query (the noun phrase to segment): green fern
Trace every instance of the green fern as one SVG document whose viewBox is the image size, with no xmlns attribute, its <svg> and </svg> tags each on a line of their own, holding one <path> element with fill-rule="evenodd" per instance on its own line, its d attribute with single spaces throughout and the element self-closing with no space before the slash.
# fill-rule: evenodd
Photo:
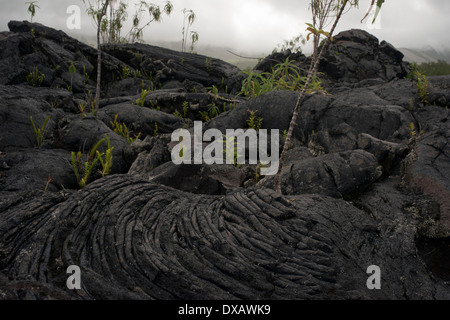
<svg viewBox="0 0 450 320">
<path fill-rule="evenodd" d="M 36 137 L 36 143 L 39 148 L 42 144 L 44 140 L 45 129 L 51 117 L 49 116 L 45 119 L 43 125 L 39 128 L 37 128 L 33 120 L 32 116 L 30 116 L 30 121 L 32 125 L 35 137 Z"/>
<path fill-rule="evenodd" d="M 133 143 L 133 142 L 141 136 L 141 133 L 133 137 L 131 137 L 128 128 L 125 123 L 120 124 L 117 120 L 118 118 L 118 114 L 116 114 L 114 120 L 114 122 L 111 122 L 112 128 L 114 132 L 115 132 L 126 139 L 129 144 Z"/>
<path fill-rule="evenodd" d="M 87 157 L 87 159 L 83 159 L 83 155 L 81 151 L 77 153 L 73 152 L 71 154 L 71 164 L 79 186 L 82 190 L 88 184 L 92 173 L 97 164 L 100 163 L 102 168 L 100 174 L 104 177 L 110 173 L 112 166 L 113 160 L 112 162 L 114 148 L 110 148 L 110 142 L 109 138 L 105 133 L 105 138 L 102 139 L 95 144 L 91 149 Z M 101 153 L 97 150 L 103 143 L 106 138 L 108 146 L 106 152 L 107 153 Z"/>
<path fill-rule="evenodd" d="M 249 114 L 250 114 L 249 119 L 246 120 L 247 124 L 248 125 L 250 129 L 255 129 L 253 130 L 259 131 L 261 128 L 263 120 L 263 118 L 259 117 L 257 119 L 256 114 L 257 111 L 252 110 L 248 110 Z"/>
<path fill-rule="evenodd" d="M 136 102 L 137 105 L 144 107 L 145 103 L 145 100 L 149 92 L 148 90 L 144 89 L 143 90 L 142 88 L 141 95 L 140 99 L 137 99 Z"/>
<path fill-rule="evenodd" d="M 107 176 L 110 172 L 112 167 L 113 162 L 112 157 L 113 159 L 113 153 L 114 147 L 110 147 L 110 141 L 109 137 L 105 134 L 105 136 L 107 143 L 107 149 L 105 154 L 105 158 L 103 161 L 103 154 L 101 154 L 97 151 L 96 150 L 97 156 L 101 164 L 102 169 L 101 173 L 102 177 L 103 177 Z"/>
</svg>

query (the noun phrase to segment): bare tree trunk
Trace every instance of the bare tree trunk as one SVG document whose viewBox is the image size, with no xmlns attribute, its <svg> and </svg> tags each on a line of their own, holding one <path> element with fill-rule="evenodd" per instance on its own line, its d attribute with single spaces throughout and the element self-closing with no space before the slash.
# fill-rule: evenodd
<svg viewBox="0 0 450 320">
<path fill-rule="evenodd" d="M 101 10 L 98 14 L 97 38 L 97 81 L 96 85 L 95 104 L 95 110 L 97 111 L 99 108 L 100 95 L 101 87 L 101 68 L 102 60 L 101 53 L 102 55 L 101 48 L 100 38 L 101 28 L 101 23 L 104 16 L 106 15 L 107 9 L 109 5 L 111 0 L 106 0 Z"/>
<path fill-rule="evenodd" d="M 281 194 L 281 183 L 280 178 L 282 169 L 287 152 L 288 151 L 294 128 L 296 124 L 300 108 L 309 86 L 313 78 L 317 72 L 320 61 L 327 46 L 333 34 L 338 22 L 343 14 L 347 1 L 345 1 L 342 6 L 338 14 L 331 30 L 322 47 L 319 54 L 315 59 L 314 64 L 313 63 L 311 69 L 308 73 L 306 81 L 297 101 L 290 124 L 281 156 L 279 162 L 279 168 L 277 173 L 274 178 L 274 190 Z"/>
</svg>

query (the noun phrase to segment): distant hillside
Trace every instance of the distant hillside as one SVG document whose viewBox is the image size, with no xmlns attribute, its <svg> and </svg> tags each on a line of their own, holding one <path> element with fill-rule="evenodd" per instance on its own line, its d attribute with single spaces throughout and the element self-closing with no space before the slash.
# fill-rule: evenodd
<svg viewBox="0 0 450 320">
<path fill-rule="evenodd" d="M 220 59 L 227 62 L 235 65 L 242 70 L 253 68 L 258 62 L 258 58 L 263 58 L 270 54 L 270 52 L 261 52 L 257 53 L 251 52 L 243 52 L 231 47 L 225 47 L 197 44 L 194 51 L 199 54 Z M 450 63 L 450 48 L 443 48 L 438 50 L 430 46 L 419 49 L 409 48 L 398 48 L 405 55 L 404 60 L 410 62 L 424 63 L 431 62 L 437 62 L 440 60 Z M 156 41 L 150 44 L 174 50 L 179 51 L 181 47 L 181 42 Z M 71 34 L 77 39 L 87 44 L 94 45 L 96 41 L 95 37 L 90 37 L 80 34 Z"/>
<path fill-rule="evenodd" d="M 194 51 L 199 54 L 219 59 L 235 65 L 239 68 L 243 70 L 247 69 L 252 68 L 258 63 L 258 59 L 262 59 L 270 53 L 258 53 L 260 54 L 240 52 L 239 50 L 229 47 L 214 46 L 208 45 L 195 45 Z M 166 48 L 179 51 L 181 47 L 181 42 L 155 42 L 151 44 Z"/>
<path fill-rule="evenodd" d="M 194 51 L 199 54 L 219 59 L 235 65 L 242 70 L 253 68 L 258 62 L 258 58 L 263 58 L 270 54 L 269 52 L 256 54 L 255 53 L 241 52 L 239 50 L 229 47 L 225 47 L 206 45 L 195 45 Z M 181 47 L 181 42 L 156 41 L 149 44 L 177 51 L 180 51 Z M 87 36 L 83 34 L 74 32 L 70 35 L 82 42 L 95 47 L 96 39 L 94 36 Z M 253 58 L 249 59 L 243 57 Z"/>
<path fill-rule="evenodd" d="M 398 49 L 405 55 L 404 60 L 410 62 L 416 62 L 420 64 L 430 62 L 436 62 L 440 60 L 445 62 L 450 63 L 450 48 L 445 48 L 438 50 L 430 46 L 421 49 L 401 48 Z"/>
</svg>

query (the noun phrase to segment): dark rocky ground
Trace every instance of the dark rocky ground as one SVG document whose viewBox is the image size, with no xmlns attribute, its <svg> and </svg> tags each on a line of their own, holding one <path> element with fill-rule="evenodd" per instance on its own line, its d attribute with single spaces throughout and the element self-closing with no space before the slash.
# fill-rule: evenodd
<svg viewBox="0 0 450 320">
<path fill-rule="evenodd" d="M 215 59 L 139 44 L 104 46 L 102 99 L 95 115 L 83 115 L 79 108 L 94 90 L 96 51 L 59 31 L 37 24 L 9 22 L 10 31 L 0 33 L 0 235 L 0 299 L 450 299 L 450 131 L 448 108 L 450 101 L 450 77 L 429 77 L 428 105 L 422 104 L 415 82 L 405 79 L 409 68 L 395 48 L 362 31 L 350 30 L 336 36 L 321 64 L 322 77 L 328 94 L 309 94 L 302 107 L 288 159 L 282 171 L 282 196 L 271 190 L 272 178 L 257 179 L 254 166 L 212 165 L 172 165 L 170 135 L 177 128 L 188 128 L 214 105 L 224 112 L 203 124 L 204 128 L 230 129 L 247 128 L 248 110 L 256 110 L 263 119 L 262 128 L 286 130 L 298 95 L 294 92 L 273 92 L 251 100 L 237 96 L 244 76 L 236 67 Z M 79 190 L 70 162 L 72 152 L 88 152 L 106 133 L 114 148 L 112 173 L 104 179 L 94 172 L 86 188 Z M 68 291 L 66 268 L 71 265 L 81 266 L 82 290 Z M 133 135 L 142 134 L 132 145 L 111 129 L 116 113 Z M 381 290 L 367 290 L 367 270 L 371 264 L 381 267 Z M 42 145 L 37 147 L 29 116 L 40 126 L 50 115 Z M 277 53 L 260 62 L 256 69 L 266 72 L 277 61 L 283 61 L 289 53 Z M 46 76 L 38 87 L 30 85 L 26 76 L 36 68 Z M 307 68 L 309 59 L 299 53 L 293 56 L 300 66 Z M 143 106 L 135 105 L 143 89 L 150 89 Z M 207 92 L 214 84 L 220 90 L 219 98 Z M 188 106 L 184 119 L 172 114 L 183 111 L 183 104 Z M 69 73 L 71 62 L 76 68 L 76 73 Z"/>
</svg>

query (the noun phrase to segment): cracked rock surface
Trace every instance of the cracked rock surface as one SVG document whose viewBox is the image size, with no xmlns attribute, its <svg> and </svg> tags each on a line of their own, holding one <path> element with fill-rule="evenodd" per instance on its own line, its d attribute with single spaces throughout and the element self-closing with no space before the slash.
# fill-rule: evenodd
<svg viewBox="0 0 450 320">
<path fill-rule="evenodd" d="M 250 100 L 237 96 L 243 79 L 239 69 L 220 60 L 140 44 L 105 46 L 101 108 L 92 113 L 84 111 L 95 84 L 96 50 L 60 32 L 39 24 L 11 21 L 7 32 L 0 32 L 0 90 L 0 299 L 133 299 L 158 300 L 247 299 L 393 299 L 450 299 L 450 175 L 449 76 L 429 77 L 429 105 L 422 104 L 415 82 L 404 78 L 409 66 L 395 48 L 360 30 L 350 30 L 337 35 L 322 64 L 326 93 L 311 93 L 304 99 L 282 174 L 282 195 L 271 190 L 272 178 L 260 176 L 258 165 L 175 165 L 171 160 L 171 133 L 178 128 L 192 132 L 195 121 L 202 121 L 202 130 L 246 129 L 250 109 L 263 119 L 261 129 L 280 130 L 280 148 L 285 144 L 281 133 L 288 128 L 298 92 L 275 91 Z M 104 178 L 95 167 L 86 187 L 80 190 L 71 165 L 72 152 L 88 156 L 90 148 L 107 135 L 114 150 L 112 172 Z M 74 265 L 81 267 L 81 289 L 67 289 L 67 267 Z M 382 290 L 367 290 L 368 267 L 380 266 Z M 266 72 L 278 59 L 285 61 L 289 51 L 265 58 L 255 69 Z M 46 77 L 37 87 L 26 82 L 27 75 L 37 67 Z M 50 115 L 40 146 L 33 132 L 30 115 L 39 128 Z M 112 124 L 117 114 L 118 123 L 129 130 L 128 138 L 118 133 Z M 310 66 L 306 56 L 294 55 L 297 65 Z M 213 105 L 220 110 L 220 116 L 204 117 Z M 66 72 L 71 61 L 77 61 L 75 76 Z M 213 85 L 219 88 L 219 96 L 207 91 Z M 124 77 L 124 68 L 133 76 Z M 104 144 L 97 151 L 106 152 Z"/>
</svg>

